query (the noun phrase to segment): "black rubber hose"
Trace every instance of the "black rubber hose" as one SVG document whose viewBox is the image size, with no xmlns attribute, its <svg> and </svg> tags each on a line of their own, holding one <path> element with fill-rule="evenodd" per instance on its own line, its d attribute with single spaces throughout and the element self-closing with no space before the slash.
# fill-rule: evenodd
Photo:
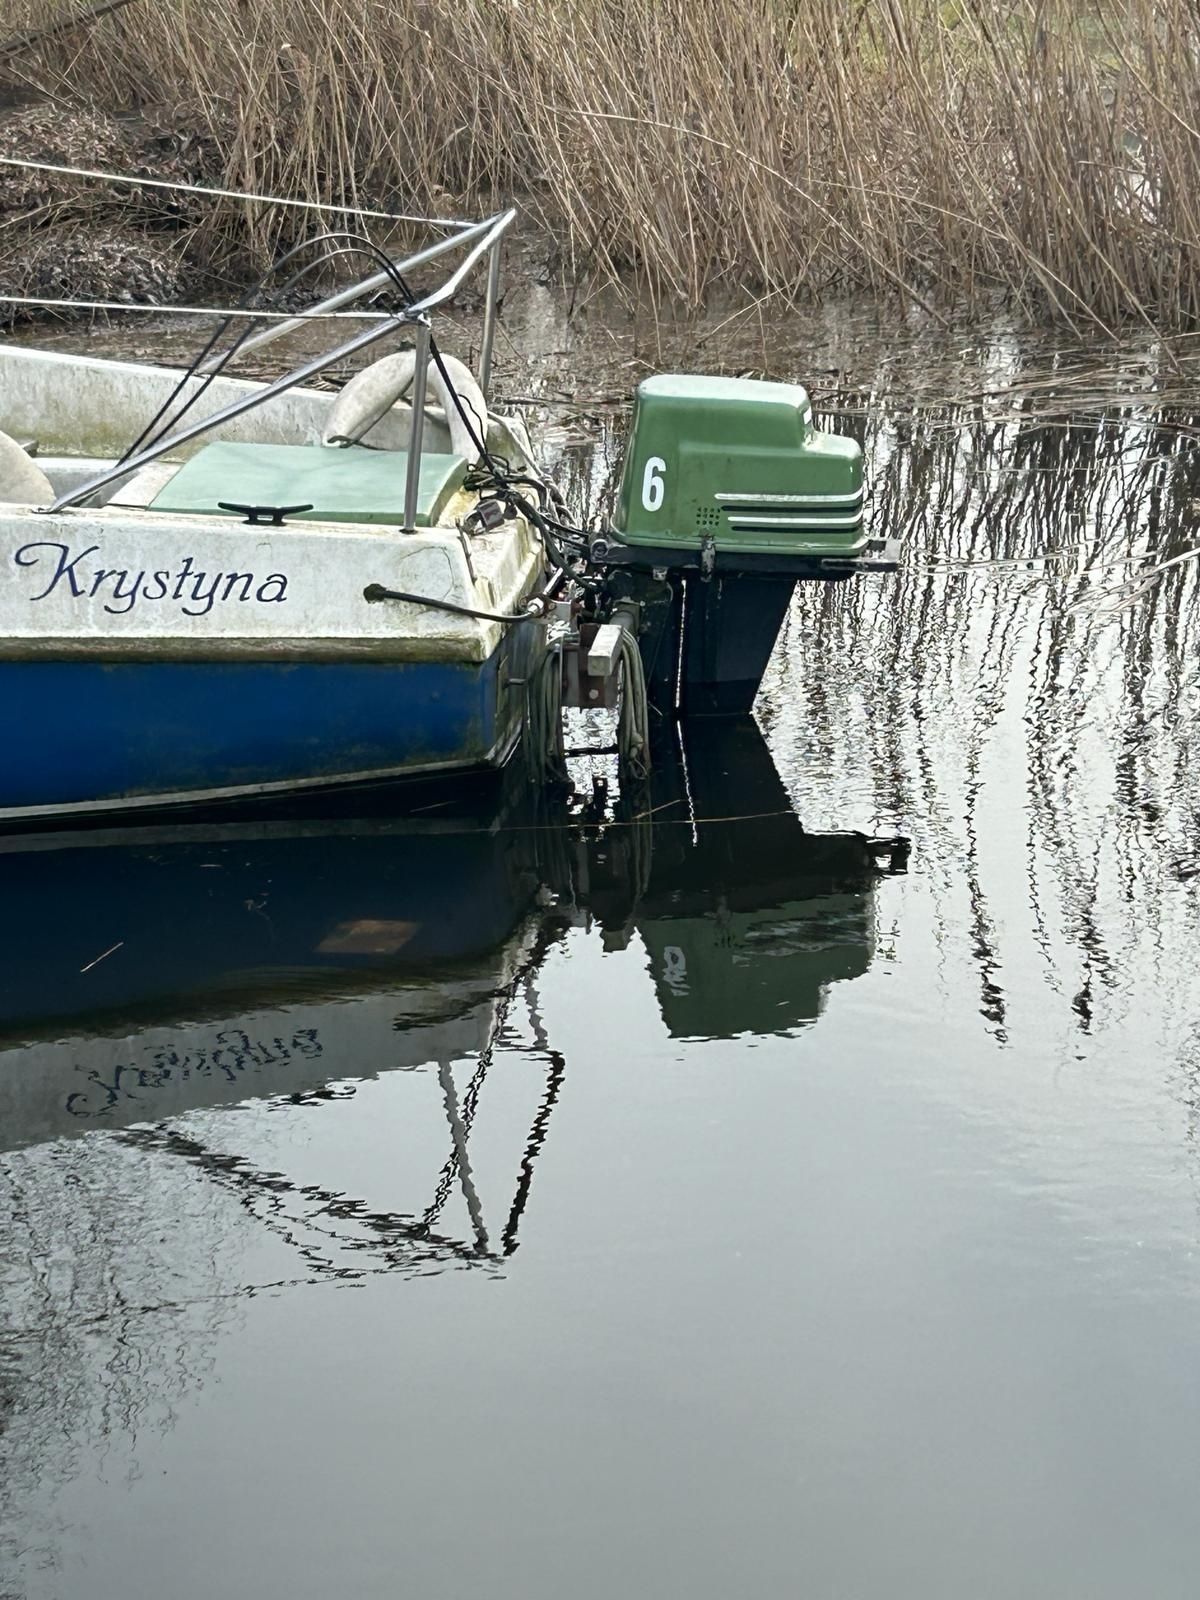
<svg viewBox="0 0 1200 1600">
<path fill-rule="evenodd" d="M 510 625 L 543 620 L 539 613 L 503 614 L 476 609 L 414 593 L 389 589 L 379 584 L 370 584 L 363 590 L 363 597 L 369 604 L 389 600 L 416 604 L 475 619 Z"/>
</svg>

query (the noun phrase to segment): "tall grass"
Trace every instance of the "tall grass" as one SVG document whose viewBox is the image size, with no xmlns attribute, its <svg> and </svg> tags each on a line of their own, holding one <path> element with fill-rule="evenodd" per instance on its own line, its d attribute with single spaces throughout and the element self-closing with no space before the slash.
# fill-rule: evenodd
<svg viewBox="0 0 1200 1600">
<path fill-rule="evenodd" d="M 221 177 L 232 186 L 420 209 L 475 208 L 514 196 L 565 241 L 574 270 L 639 280 L 658 293 L 697 302 L 718 284 L 779 297 L 862 287 L 931 307 L 1001 295 L 1034 313 L 1112 329 L 1130 319 L 1172 329 L 1193 324 L 1200 312 L 1200 10 L 1193 0 L 1127 0 L 1103 5 L 1047 0 L 512 0 L 144 0 L 17 58 L 16 67 L 40 87 L 73 102 L 113 109 L 147 106 L 214 141 Z M 265 258 L 278 243 L 279 216 L 233 205 L 209 220 Z M 68 0 L 4 0 L 6 32 L 62 15 Z"/>
</svg>

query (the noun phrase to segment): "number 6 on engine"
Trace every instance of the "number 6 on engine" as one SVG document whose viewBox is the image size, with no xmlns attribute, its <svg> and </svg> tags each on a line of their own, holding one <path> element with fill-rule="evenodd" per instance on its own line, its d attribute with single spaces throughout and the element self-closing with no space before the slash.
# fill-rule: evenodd
<svg viewBox="0 0 1200 1600">
<path fill-rule="evenodd" d="M 665 459 L 653 455 L 647 460 L 643 476 L 642 491 L 642 506 L 649 511 L 657 511 L 663 504 L 665 493 L 664 475 L 666 468 Z"/>
</svg>

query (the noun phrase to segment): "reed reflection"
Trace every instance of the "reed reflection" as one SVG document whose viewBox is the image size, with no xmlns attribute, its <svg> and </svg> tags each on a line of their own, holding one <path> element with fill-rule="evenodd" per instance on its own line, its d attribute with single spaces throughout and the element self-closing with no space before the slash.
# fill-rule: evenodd
<svg viewBox="0 0 1200 1600">
<path fill-rule="evenodd" d="M 895 582 L 800 586 L 756 711 L 794 798 L 807 818 L 841 819 L 916 836 L 943 948 L 963 951 L 974 969 L 978 1013 L 987 1032 L 1004 1044 L 1015 1026 L 1036 1029 L 1041 1006 L 1017 996 L 1007 974 L 1035 953 L 1042 980 L 1082 1035 L 1126 1014 L 1132 992 L 1154 991 L 1166 1016 L 1187 1013 L 1194 985 L 1185 953 L 1198 933 L 1195 897 L 1184 888 L 1197 868 L 1195 714 L 1199 706 L 1200 580 L 1196 508 L 1200 500 L 1199 418 L 1191 407 L 1198 358 L 1186 342 L 1062 348 L 999 328 L 965 329 L 955 342 L 929 327 L 886 330 L 834 306 L 795 320 L 779 343 L 762 349 L 738 317 L 719 319 L 717 336 L 655 326 L 654 364 L 695 365 L 696 349 L 728 368 L 811 382 L 820 424 L 855 434 L 865 450 L 872 531 L 904 541 L 908 560 Z M 601 517 L 610 504 L 622 422 L 611 414 L 596 416 L 597 444 L 562 454 L 576 500 Z"/>
<path fill-rule="evenodd" d="M 910 563 L 892 588 L 800 591 L 763 712 L 775 738 L 815 759 L 824 782 L 866 784 L 873 816 L 930 840 L 943 871 L 942 925 L 947 940 L 967 940 L 978 972 L 980 1014 L 1001 1041 L 1011 1021 L 1002 969 L 1015 944 L 1030 943 L 1039 953 L 1045 979 L 1086 1032 L 1120 1010 L 1135 983 L 1185 1005 L 1192 978 L 1181 955 L 1197 932 L 1195 897 L 1178 892 L 1194 858 L 1197 787 L 1192 757 L 1197 684 L 1198 600 L 1194 502 L 1198 489 L 1194 417 L 1120 408 L 1100 416 L 1048 415 L 1045 397 L 998 421 L 979 405 L 942 405 L 896 420 L 883 413 L 860 429 L 873 464 L 875 525 L 908 544 Z M 970 903 L 966 919 L 949 907 L 957 873 Z M 813 793 L 818 771 L 809 764 L 797 792 Z"/>
<path fill-rule="evenodd" d="M 875 952 L 875 885 L 907 862 L 907 841 L 807 831 L 789 801 L 756 725 L 711 726 L 665 750 L 650 786 L 610 803 L 601 784 L 586 805 L 550 819 L 516 798 L 499 812 L 465 809 L 408 823 L 353 820 L 8 841 L 1 853 L 4 1040 L 0 1048 L 0 1213 L 5 1217 L 0 1322 L 4 1527 L 26 1526 L 48 1476 L 64 1479 L 108 1436 L 170 1427 L 174 1410 L 203 1383 L 252 1295 L 454 1271 L 508 1273 L 530 1208 L 539 1200 L 538 1165 L 570 1081 L 571 1038 L 551 1036 L 539 1000 L 549 957 L 571 937 L 596 938 L 611 952 L 638 945 L 616 975 L 614 996 L 649 977 L 666 1034 L 684 1040 L 789 1032 L 816 1022 L 830 986 L 865 974 Z M 349 1135 L 355 1152 L 348 1186 L 338 1153 Z"/>
</svg>

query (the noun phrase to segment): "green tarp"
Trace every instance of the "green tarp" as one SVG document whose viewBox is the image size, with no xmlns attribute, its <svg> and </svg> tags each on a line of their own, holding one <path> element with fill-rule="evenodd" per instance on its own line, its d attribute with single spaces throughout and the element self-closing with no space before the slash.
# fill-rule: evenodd
<svg viewBox="0 0 1200 1600">
<path fill-rule="evenodd" d="M 408 455 L 404 452 L 374 450 L 357 446 L 343 447 L 214 442 L 183 464 L 152 502 L 154 510 L 215 515 L 237 515 L 219 510 L 219 502 L 271 507 L 311 504 L 313 510 L 299 514 L 303 519 L 403 526 Z M 434 526 L 466 474 L 466 463 L 461 456 L 422 452 L 417 520 L 419 526 Z"/>
</svg>

